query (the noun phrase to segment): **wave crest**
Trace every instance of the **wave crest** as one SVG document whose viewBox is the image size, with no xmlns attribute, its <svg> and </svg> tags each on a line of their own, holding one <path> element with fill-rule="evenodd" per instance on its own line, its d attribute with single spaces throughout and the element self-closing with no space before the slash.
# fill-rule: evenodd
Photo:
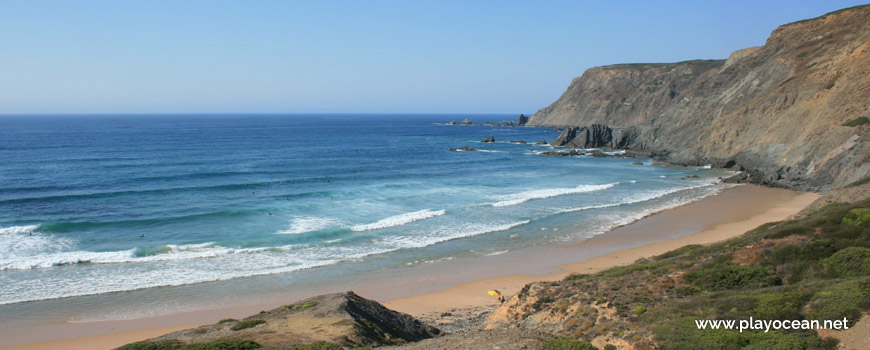
<svg viewBox="0 0 870 350">
<path fill-rule="evenodd" d="M 434 211 L 429 209 L 425 209 L 420 211 L 402 214 L 386 218 L 370 224 L 356 225 L 349 228 L 353 231 L 359 232 L 393 227 L 405 225 L 409 223 L 434 217 L 444 215 L 447 210 L 440 210 Z"/>
<path fill-rule="evenodd" d="M 558 188 L 535 190 L 493 197 L 500 201 L 493 204 L 494 207 L 512 206 L 526 202 L 533 199 L 539 199 L 559 196 L 563 195 L 598 191 L 611 188 L 619 184 L 618 182 L 614 183 L 599 185 L 582 185 L 570 188 Z"/>
</svg>

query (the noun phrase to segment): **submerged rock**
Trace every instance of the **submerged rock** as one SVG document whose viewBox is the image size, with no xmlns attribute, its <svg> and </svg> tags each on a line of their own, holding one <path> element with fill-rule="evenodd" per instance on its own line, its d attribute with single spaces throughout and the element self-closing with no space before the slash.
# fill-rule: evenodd
<svg viewBox="0 0 870 350">
<path fill-rule="evenodd" d="M 452 151 L 478 151 L 478 149 L 472 148 L 465 146 L 461 147 L 455 148 L 450 148 L 447 150 Z"/>
</svg>

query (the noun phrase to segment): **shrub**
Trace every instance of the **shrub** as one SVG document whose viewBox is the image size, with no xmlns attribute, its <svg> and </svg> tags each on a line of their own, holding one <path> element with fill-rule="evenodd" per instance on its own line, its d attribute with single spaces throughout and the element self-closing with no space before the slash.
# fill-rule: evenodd
<svg viewBox="0 0 870 350">
<path fill-rule="evenodd" d="M 847 122 L 841 125 L 848 127 L 854 127 L 862 125 L 870 124 L 870 120 L 866 117 L 861 117 L 854 119 Z"/>
<path fill-rule="evenodd" d="M 647 310 L 648 309 L 644 306 L 637 306 L 631 311 L 635 314 L 639 315 L 645 313 Z"/>
<path fill-rule="evenodd" d="M 545 350 L 598 350 L 591 343 L 580 341 L 564 337 L 560 337 L 552 339 L 542 341 L 542 349 Z"/>
<path fill-rule="evenodd" d="M 756 303 L 753 309 L 753 316 L 757 319 L 773 320 L 777 319 L 782 320 L 784 319 L 789 320 L 802 318 L 800 310 L 807 298 L 806 296 L 798 293 L 774 293 L 755 296 Z"/>
<path fill-rule="evenodd" d="M 606 346 L 605 344 L 604 350 L 617 350 L 617 348 L 616 346 L 611 344 L 607 344 Z"/>
<path fill-rule="evenodd" d="M 864 276 L 870 273 L 870 249 L 861 247 L 849 247 L 839 251 L 823 262 L 826 271 L 834 277 L 855 277 Z"/>
<path fill-rule="evenodd" d="M 311 302 L 299 303 L 291 305 L 286 305 L 282 307 L 285 308 L 293 310 L 296 310 L 308 308 L 313 307 L 318 305 L 318 303 L 313 301 L 309 301 Z"/>
<path fill-rule="evenodd" d="M 235 339 L 221 339 L 206 343 L 197 343 L 186 345 L 179 350 L 247 350 L 262 349 L 261 345 L 255 342 L 249 340 Z"/>
<path fill-rule="evenodd" d="M 238 320 L 231 318 L 224 318 L 226 319 L 222 319 L 217 322 L 219 324 L 227 323 L 232 322 L 237 322 Z"/>
<path fill-rule="evenodd" d="M 866 289 L 866 280 L 863 285 L 858 281 L 849 281 L 842 283 L 833 285 L 818 292 L 810 303 L 811 312 L 809 314 L 809 319 L 821 320 L 833 320 L 847 318 L 852 324 L 861 316 L 861 308 L 868 298 Z"/>
<path fill-rule="evenodd" d="M 290 349 L 297 350 L 343 350 L 343 348 L 337 344 L 331 343 L 324 341 L 320 341 L 311 344 L 296 346 Z"/>
<path fill-rule="evenodd" d="M 845 225 L 861 225 L 866 223 L 870 223 L 870 208 L 856 208 L 851 210 L 843 217 L 842 222 Z"/>
<path fill-rule="evenodd" d="M 231 329 L 233 331 L 237 331 L 253 327 L 267 322 L 263 320 L 245 320 L 247 321 L 242 321 L 235 324 Z"/>
<path fill-rule="evenodd" d="M 686 280 L 704 289 L 717 291 L 722 290 L 750 288 L 756 288 L 779 285 L 782 283 L 781 279 L 774 274 L 768 272 L 764 267 L 756 265 L 749 267 L 745 267 L 729 261 L 709 265 L 689 272 L 685 275 Z"/>
<path fill-rule="evenodd" d="M 119 350 L 176 350 L 182 348 L 182 343 L 177 340 L 164 340 L 162 341 L 144 341 L 128 344 L 120 347 Z"/>
</svg>

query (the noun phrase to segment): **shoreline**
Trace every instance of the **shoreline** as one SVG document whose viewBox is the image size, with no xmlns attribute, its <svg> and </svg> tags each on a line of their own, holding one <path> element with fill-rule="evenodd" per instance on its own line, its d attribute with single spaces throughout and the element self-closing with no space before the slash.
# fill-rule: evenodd
<svg viewBox="0 0 870 350">
<path fill-rule="evenodd" d="M 783 220 L 801 210 L 820 195 L 751 185 L 744 185 L 726 189 L 719 193 L 678 207 L 657 212 L 633 223 L 615 228 L 603 234 L 575 243 L 527 248 L 493 256 L 469 257 L 409 268 L 381 271 L 375 280 L 360 279 L 322 288 L 317 294 L 353 290 L 364 297 L 380 301 L 389 308 L 419 317 L 435 315 L 452 310 L 496 305 L 497 301 L 486 292 L 496 288 L 509 297 L 529 282 L 559 280 L 571 273 L 594 273 L 612 267 L 630 264 L 640 258 L 657 255 L 690 244 L 708 244 L 742 234 L 766 222 Z M 307 296 L 277 296 L 271 302 L 209 309 L 132 320 L 71 323 L 62 321 L 41 324 L 28 328 L 24 343 L 0 346 L 0 349 L 35 350 L 62 347 L 69 350 L 82 349 L 110 348 L 215 321 L 227 317 L 244 317 L 262 310 L 267 310 Z"/>
</svg>

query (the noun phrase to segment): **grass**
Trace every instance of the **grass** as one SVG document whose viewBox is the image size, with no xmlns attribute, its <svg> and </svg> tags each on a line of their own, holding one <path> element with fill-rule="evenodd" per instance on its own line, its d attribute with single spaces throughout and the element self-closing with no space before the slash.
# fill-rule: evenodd
<svg viewBox="0 0 870 350">
<path fill-rule="evenodd" d="M 642 71 L 657 68 L 661 68 L 664 70 L 670 70 L 681 65 L 690 65 L 706 69 L 707 70 L 723 66 L 726 60 L 725 59 L 711 60 L 705 60 L 699 59 L 697 60 L 691 60 L 672 63 L 639 63 L 617 64 L 606 66 L 607 68 L 618 69 L 633 69 Z"/>
<path fill-rule="evenodd" d="M 266 323 L 266 321 L 264 320 L 248 320 L 244 321 L 241 321 L 232 326 L 231 329 L 233 331 L 237 331 L 245 329 L 254 327 L 258 325 Z"/>
<path fill-rule="evenodd" d="M 294 305 L 284 305 L 283 308 L 293 310 L 297 310 L 309 308 L 313 307 L 318 305 L 318 303 L 313 301 L 309 301 L 309 302 L 293 304 Z"/>
<path fill-rule="evenodd" d="M 847 188 L 859 186 L 869 183 L 870 183 L 870 176 L 869 176 L 849 184 L 844 187 Z"/>
</svg>

